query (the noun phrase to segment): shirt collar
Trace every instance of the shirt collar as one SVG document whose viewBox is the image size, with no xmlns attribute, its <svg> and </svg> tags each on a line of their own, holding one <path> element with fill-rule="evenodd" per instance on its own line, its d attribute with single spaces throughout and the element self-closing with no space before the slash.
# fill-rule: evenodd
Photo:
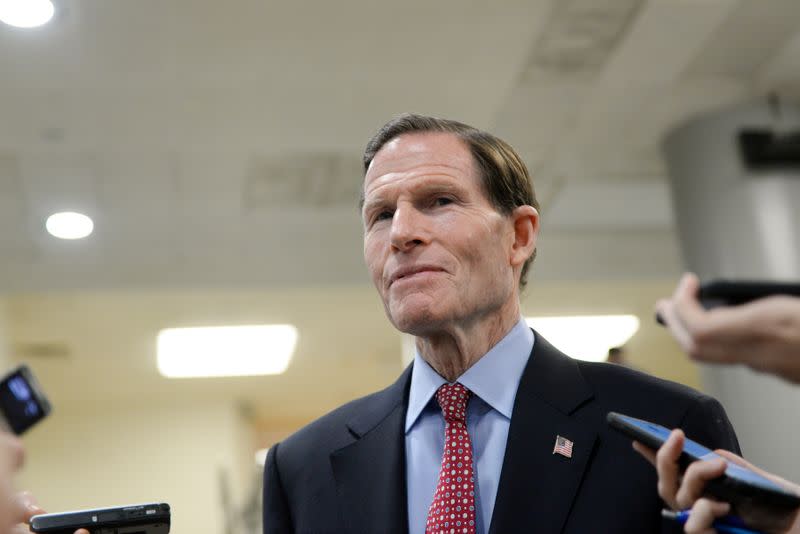
<svg viewBox="0 0 800 534">
<path fill-rule="evenodd" d="M 457 380 L 495 410 L 510 420 L 520 378 L 533 348 L 534 334 L 521 317 L 518 322 L 501 341 L 494 346 Z M 440 386 L 448 382 L 440 375 L 415 350 L 409 397 L 409 401 L 405 424 L 405 432 L 409 431 Z"/>
</svg>

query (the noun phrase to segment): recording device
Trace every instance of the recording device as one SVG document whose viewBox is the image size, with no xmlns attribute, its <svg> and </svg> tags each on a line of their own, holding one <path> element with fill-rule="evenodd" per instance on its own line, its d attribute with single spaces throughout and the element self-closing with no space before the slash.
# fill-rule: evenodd
<svg viewBox="0 0 800 534">
<path fill-rule="evenodd" d="M 0 380 L 0 411 L 2 415 L 0 419 L 0 425 L 15 434 L 20 435 L 49 414 L 51 410 L 51 405 L 43 393 L 37 381 L 29 368 L 25 365 L 21 365 Z"/>
<path fill-rule="evenodd" d="M 118 507 L 94 509 L 37 515 L 32 517 L 30 523 L 31 532 L 45 534 L 73 534 L 75 530 L 82 528 L 87 529 L 92 534 L 169 534 L 171 515 L 168 503 L 148 503 Z"/>
<path fill-rule="evenodd" d="M 698 293 L 698 299 L 705 310 L 723 306 L 730 306 L 744 304 L 762 298 L 778 295 L 783 295 L 800 297 L 800 283 L 742 280 L 715 279 L 701 284 Z M 657 312 L 656 320 L 660 325 L 665 325 L 664 319 Z"/>
<path fill-rule="evenodd" d="M 769 479 L 751 470 L 727 461 L 727 467 L 724 474 L 718 478 L 708 482 L 705 489 L 706 494 L 721 500 L 731 503 L 739 515 L 746 519 L 755 515 L 786 514 L 800 507 L 800 496 L 788 491 Z M 667 439 L 672 431 L 660 425 L 614 412 L 608 412 L 607 421 L 611 427 L 653 449 L 658 449 Z M 687 438 L 684 442 L 683 450 L 678 460 L 679 466 L 683 470 L 691 463 L 698 460 L 707 460 L 722 457 L 709 449 Z"/>
<path fill-rule="evenodd" d="M 783 282 L 777 282 L 734 280 L 718 279 L 701 284 L 698 297 L 704 307 L 709 308 L 743 304 L 761 298 L 777 295 L 800 296 L 800 284 L 794 284 Z"/>
</svg>

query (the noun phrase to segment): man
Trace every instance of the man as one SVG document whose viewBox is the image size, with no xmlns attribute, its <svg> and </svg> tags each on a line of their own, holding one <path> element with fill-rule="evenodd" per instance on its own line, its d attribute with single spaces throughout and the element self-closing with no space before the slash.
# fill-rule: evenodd
<svg viewBox="0 0 800 534">
<path fill-rule="evenodd" d="M 365 260 L 390 321 L 399 330 L 416 336 L 417 353 L 412 365 L 389 388 L 336 409 L 270 449 L 265 467 L 264 532 L 435 532 L 640 533 L 660 531 L 660 506 L 652 468 L 631 452 L 630 442 L 607 427 L 604 417 L 610 409 L 685 429 L 703 443 L 738 450 L 737 440 L 719 403 L 694 391 L 617 366 L 579 362 L 568 358 L 526 326 L 520 315 L 519 293 L 536 250 L 539 226 L 538 206 L 525 165 L 510 146 L 490 134 L 453 121 L 406 114 L 389 122 L 371 139 L 365 151 L 362 208 Z"/>
</svg>

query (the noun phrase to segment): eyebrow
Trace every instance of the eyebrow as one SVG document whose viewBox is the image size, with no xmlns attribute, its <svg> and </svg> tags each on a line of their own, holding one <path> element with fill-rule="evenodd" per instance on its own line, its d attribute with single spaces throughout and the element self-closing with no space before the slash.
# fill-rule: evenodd
<svg viewBox="0 0 800 534">
<path fill-rule="evenodd" d="M 452 193 L 463 192 L 464 188 L 460 179 L 456 179 L 450 175 L 435 175 L 427 175 L 432 178 L 431 182 L 422 185 L 416 186 L 413 192 L 413 196 L 425 196 L 435 192 L 443 192 Z M 359 203 L 359 208 L 362 216 L 367 209 L 371 209 L 376 205 L 380 205 L 385 203 L 384 197 L 380 196 L 367 200 L 363 184 L 362 186 Z M 445 176 L 448 179 L 438 179 Z"/>
<path fill-rule="evenodd" d="M 362 194 L 362 199 L 360 203 L 360 209 L 362 216 L 368 211 L 374 209 L 381 206 L 386 204 L 384 197 L 379 197 L 366 201 Z"/>
</svg>

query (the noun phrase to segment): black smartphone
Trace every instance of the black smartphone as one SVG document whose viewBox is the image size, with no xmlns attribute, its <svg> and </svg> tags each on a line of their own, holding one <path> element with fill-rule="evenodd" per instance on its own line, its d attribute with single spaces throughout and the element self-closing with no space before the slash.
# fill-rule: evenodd
<svg viewBox="0 0 800 534">
<path fill-rule="evenodd" d="M 36 533 L 59 534 L 74 534 L 75 530 L 82 528 L 86 529 L 92 534 L 165 534 L 169 532 L 171 519 L 170 506 L 166 503 L 149 503 L 143 504 L 36 515 L 30 519 L 30 531 Z"/>
<path fill-rule="evenodd" d="M 769 296 L 778 295 L 800 296 L 800 283 L 761 281 L 716 279 L 701 284 L 698 295 L 700 302 L 707 308 L 744 304 L 753 300 Z"/>
<path fill-rule="evenodd" d="M 800 505 L 800 497 L 750 469 L 728 462 L 725 473 L 720 477 L 709 482 L 705 490 L 708 495 L 731 503 L 735 509 L 775 511 L 781 513 L 797 509 Z M 611 427 L 653 449 L 658 449 L 667 439 L 671 433 L 670 429 L 654 423 L 610 411 L 607 416 L 607 421 Z M 703 445 L 686 438 L 679 462 L 681 469 L 685 469 L 691 462 L 721 457 Z"/>
<path fill-rule="evenodd" d="M 25 365 L 21 365 L 3 377 L 0 383 L 0 424 L 15 434 L 20 435 L 49 414 L 51 410 L 51 406 L 30 369 Z"/>
<path fill-rule="evenodd" d="M 730 306 L 744 304 L 757 299 L 777 295 L 784 295 L 800 297 L 800 283 L 742 280 L 715 279 L 701 284 L 698 293 L 698 299 L 704 308 L 709 309 L 724 306 Z M 656 320 L 660 325 L 665 325 L 664 319 L 656 312 Z"/>
</svg>

